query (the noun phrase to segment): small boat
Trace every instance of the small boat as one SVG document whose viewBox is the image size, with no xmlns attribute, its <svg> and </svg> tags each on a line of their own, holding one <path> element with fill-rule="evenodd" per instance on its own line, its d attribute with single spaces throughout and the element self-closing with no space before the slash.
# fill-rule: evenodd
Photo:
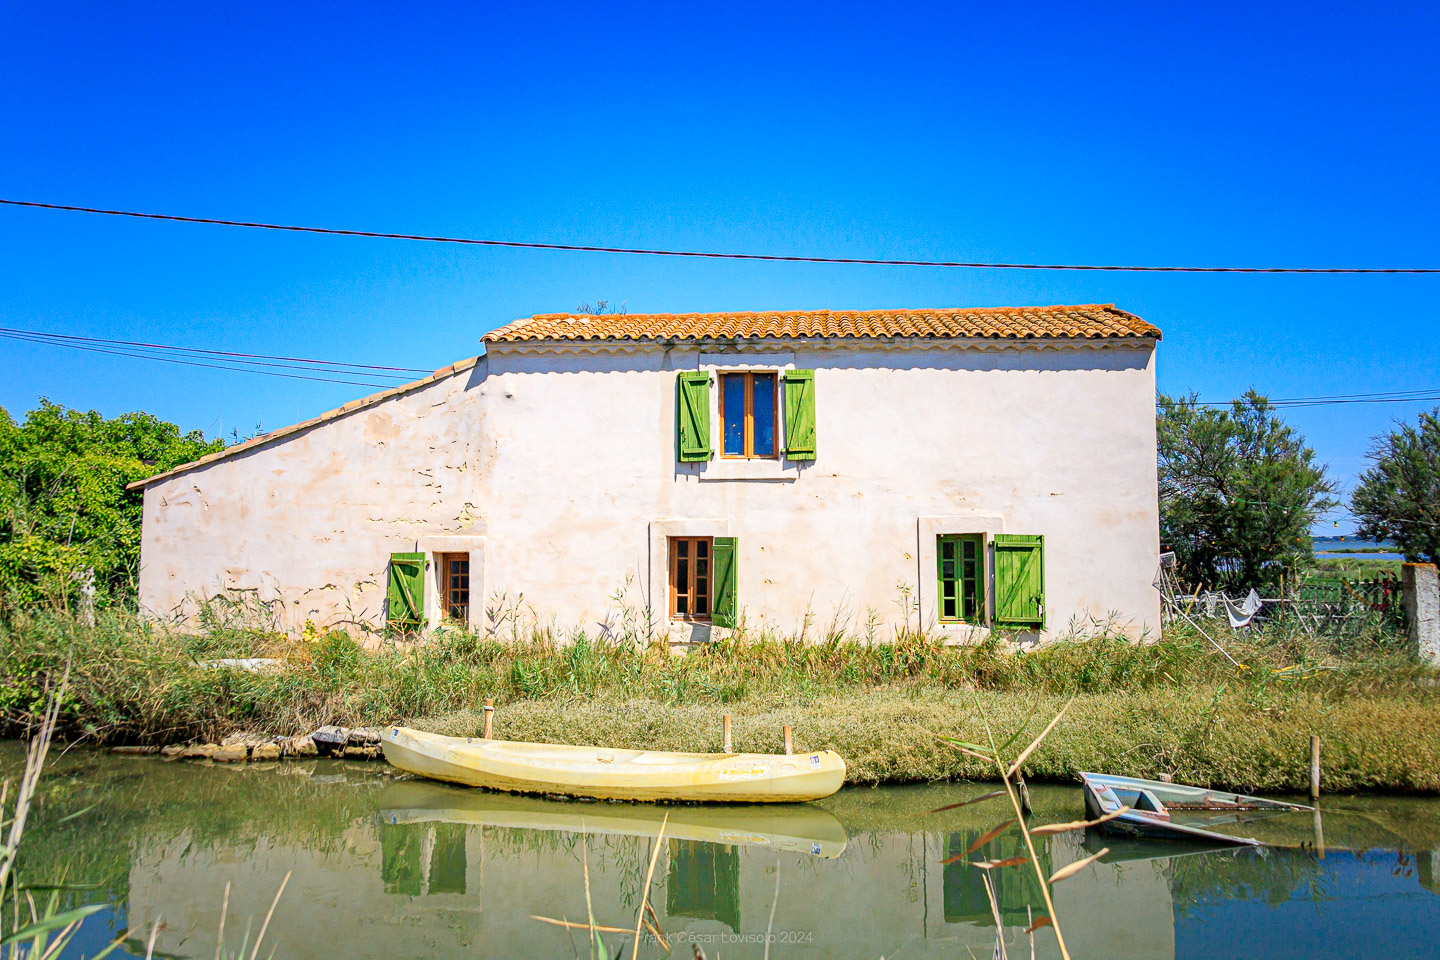
<svg viewBox="0 0 1440 960">
<path fill-rule="evenodd" d="M 494 792 L 457 789 L 450 785 L 420 780 L 408 780 L 389 784 L 379 795 L 381 821 L 391 825 L 437 822 L 537 831 L 655 838 L 663 823 L 665 838 L 724 845 L 753 846 L 831 859 L 841 856 L 849 839 L 839 819 L 823 808 L 807 804 L 720 804 L 668 806 L 656 804 L 598 804 Z"/>
<path fill-rule="evenodd" d="M 1290 812 L 1313 812 L 1313 807 L 1193 786 L 1091 773 L 1081 773 L 1087 817 L 1094 820 L 1129 806 L 1127 811 L 1100 824 L 1099 829 L 1109 834 L 1246 846 L 1266 846 L 1264 841 L 1227 831 L 1262 816 Z"/>
<path fill-rule="evenodd" d="M 614 749 L 601 747 L 543 744 L 444 736 L 393 726 L 381 740 L 387 762 L 406 772 L 433 779 L 508 792 L 561 795 L 617 800 L 703 802 L 803 802 L 833 795 L 843 784 L 847 765 L 833 750 L 791 755 L 728 753 L 706 754 Z"/>
</svg>

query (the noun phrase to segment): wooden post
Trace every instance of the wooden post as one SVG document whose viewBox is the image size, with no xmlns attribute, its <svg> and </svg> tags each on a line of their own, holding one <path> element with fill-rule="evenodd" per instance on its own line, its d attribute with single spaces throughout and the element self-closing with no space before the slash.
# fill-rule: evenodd
<svg viewBox="0 0 1440 960">
<path fill-rule="evenodd" d="M 783 725 L 784 754 L 791 756 L 794 752 L 793 746 L 792 729 L 791 725 Z"/>
<path fill-rule="evenodd" d="M 494 710 L 493 699 L 487 698 L 484 702 L 484 726 L 483 739 L 491 739 Z"/>
<path fill-rule="evenodd" d="M 1027 783 L 1022 771 L 1017 769 L 1015 776 L 1015 783 L 1021 805 L 1022 811 L 1027 817 L 1033 814 L 1033 809 Z"/>
<path fill-rule="evenodd" d="M 731 715 L 727 713 L 723 715 L 722 724 L 722 753 L 732 753 L 731 722 Z"/>
<path fill-rule="evenodd" d="M 1318 801 L 1320 794 L 1321 772 L 1320 745 L 1320 737 L 1313 734 L 1310 738 L 1310 779 L 1309 796 L 1312 801 Z"/>
</svg>

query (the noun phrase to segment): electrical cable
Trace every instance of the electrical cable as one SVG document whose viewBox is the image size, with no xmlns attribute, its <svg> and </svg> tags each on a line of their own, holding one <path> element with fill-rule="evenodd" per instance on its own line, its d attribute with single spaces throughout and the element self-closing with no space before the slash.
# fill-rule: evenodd
<svg viewBox="0 0 1440 960">
<path fill-rule="evenodd" d="M 312 376 L 255 369 L 242 366 L 231 366 L 162 356 L 89 346 L 83 344 L 33 339 L 8 333 L 0 333 L 0 338 L 65 347 L 76 350 L 125 357 L 153 360 L 175 364 L 262 375 L 274 377 L 352 385 L 381 390 L 393 388 L 395 384 Z"/>
<path fill-rule="evenodd" d="M 2 205 L 177 222 L 344 236 L 514 248 L 710 259 L 861 265 L 939 267 L 990 269 L 1205 273 L 1296 274 L 1438 274 L 1440 268 L 1207 267 L 979 262 L 887 259 L 734 253 L 622 247 L 560 243 L 499 240 L 330 228 L 152 213 L 8 199 L 0 199 Z"/>
<path fill-rule="evenodd" d="M 1420 390 L 1406 391 L 1399 391 L 1365 394 L 1265 399 L 1268 406 L 1285 408 L 1360 403 L 1391 403 L 1440 401 L 1440 388 L 1425 388 Z M 1235 401 L 1195 401 L 1195 406 L 1214 407 L 1230 407 Z M 1187 403 L 1182 397 L 1176 402 Z"/>
<path fill-rule="evenodd" d="M 279 361 L 289 364 L 317 365 L 330 368 L 353 368 L 366 371 L 394 371 L 398 373 L 430 374 L 431 370 L 327 360 L 213 350 L 209 349 L 63 334 L 14 328 L 0 327 L 0 333 L 21 335 L 49 340 L 73 341 L 156 350 L 172 351 L 226 358 L 237 358 L 239 362 Z M 378 373 L 373 375 L 390 377 L 391 373 Z"/>
<path fill-rule="evenodd" d="M 372 378 L 381 378 L 396 384 L 406 382 L 413 378 L 392 374 L 372 373 L 327 367 L 301 366 L 279 362 L 259 360 L 232 360 L 216 356 L 217 363 L 208 365 L 220 369 L 250 370 L 259 367 L 315 372 L 331 372 L 345 375 L 368 376 Z M 28 335 L 23 332 L 12 332 L 0 328 L 0 337 L 27 342 L 66 347 L 84 348 L 93 352 L 100 348 L 86 346 L 82 343 L 76 343 Z M 166 360 L 176 359 L 146 351 L 134 350 L 118 347 L 111 351 L 118 355 L 147 359 Z M 186 354 L 191 357 L 208 357 L 208 353 Z M 104 345 L 108 341 L 92 341 Z M 187 348 L 171 348 L 177 350 L 183 350 Z"/>
</svg>

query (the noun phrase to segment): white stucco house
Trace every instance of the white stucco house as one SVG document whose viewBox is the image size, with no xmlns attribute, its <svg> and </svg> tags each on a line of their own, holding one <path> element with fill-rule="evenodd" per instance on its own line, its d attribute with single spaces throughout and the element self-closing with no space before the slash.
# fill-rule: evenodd
<svg viewBox="0 0 1440 960">
<path fill-rule="evenodd" d="M 1106 618 L 1136 636 L 1159 629 L 1154 363 L 1160 330 L 1111 304 L 1013 308 L 640 315 L 538 315 L 485 334 L 483 355 L 145 480 L 140 601 L 152 616 L 185 621 L 209 598 L 243 592 L 272 605 L 283 626 L 434 627 L 449 619 L 487 630 L 509 615 L 595 632 L 637 613 L 674 642 L 696 642 L 735 626 L 819 637 L 836 626 L 883 639 L 904 623 L 968 641 L 996 629 L 1046 638 Z"/>
</svg>

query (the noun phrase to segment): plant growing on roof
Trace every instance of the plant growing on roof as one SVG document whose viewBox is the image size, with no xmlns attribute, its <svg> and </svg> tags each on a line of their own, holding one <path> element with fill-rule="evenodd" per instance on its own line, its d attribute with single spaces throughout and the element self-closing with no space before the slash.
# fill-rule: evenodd
<svg viewBox="0 0 1440 960">
<path fill-rule="evenodd" d="M 1363 474 L 1351 497 L 1350 509 L 1360 522 L 1357 532 L 1363 538 L 1394 543 L 1410 562 L 1440 562 L 1440 406 L 1429 412 L 1421 412 L 1416 424 L 1399 423 L 1393 432 L 1375 438 L 1368 454 L 1373 466 Z"/>
<path fill-rule="evenodd" d="M 1223 410 L 1202 406 L 1193 395 L 1176 399 L 1162 394 L 1158 399 L 1157 432 L 1161 541 L 1175 551 L 1180 567 L 1191 578 L 1213 587 L 1246 590 L 1277 581 L 1284 564 L 1312 555 L 1309 529 L 1320 514 L 1336 505 L 1335 487 L 1302 436 L 1278 416 L 1269 401 L 1252 390 Z"/>
</svg>

